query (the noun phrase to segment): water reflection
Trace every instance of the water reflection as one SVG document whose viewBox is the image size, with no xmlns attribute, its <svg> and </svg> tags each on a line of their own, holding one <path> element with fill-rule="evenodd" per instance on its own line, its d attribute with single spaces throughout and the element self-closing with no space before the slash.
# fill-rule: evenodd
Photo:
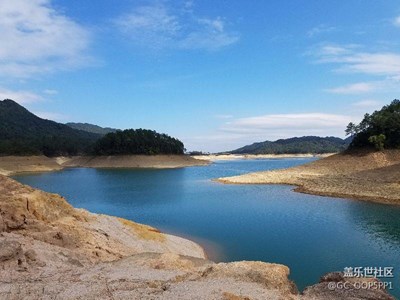
<svg viewBox="0 0 400 300">
<path fill-rule="evenodd" d="M 390 244 L 397 249 L 400 247 L 400 206 L 390 206 L 382 204 L 370 203 L 367 204 L 361 201 L 355 201 L 350 207 L 349 213 L 350 217 L 354 219 L 354 223 L 367 234 L 377 241 L 381 240 L 385 245 Z"/>
</svg>

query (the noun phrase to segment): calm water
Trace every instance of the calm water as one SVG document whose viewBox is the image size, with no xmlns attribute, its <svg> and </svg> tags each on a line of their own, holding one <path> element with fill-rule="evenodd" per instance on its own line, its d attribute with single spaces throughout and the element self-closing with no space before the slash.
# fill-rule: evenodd
<svg viewBox="0 0 400 300">
<path fill-rule="evenodd" d="M 66 197 L 73 206 L 87 209 L 94 212 L 118 216 L 154 226 L 164 231 L 191 238 L 206 247 L 211 258 L 218 261 L 253 260 L 281 263 L 290 266 L 291 276 L 300 289 L 316 282 L 320 276 L 329 271 L 341 270 L 349 266 L 376 267 L 394 267 L 396 276 L 392 281 L 395 289 L 400 286 L 400 208 L 342 199 L 306 195 L 292 192 L 293 187 L 273 185 L 225 185 L 210 181 L 214 178 L 260 170 L 282 168 L 305 163 L 311 159 L 278 159 L 274 160 L 251 160 L 218 162 L 209 166 L 167 170 L 137 170 L 69 169 L 58 172 L 15 176 L 18 181 L 51 192 L 58 193 Z M 400 296 L 396 289 L 392 293 Z"/>
</svg>

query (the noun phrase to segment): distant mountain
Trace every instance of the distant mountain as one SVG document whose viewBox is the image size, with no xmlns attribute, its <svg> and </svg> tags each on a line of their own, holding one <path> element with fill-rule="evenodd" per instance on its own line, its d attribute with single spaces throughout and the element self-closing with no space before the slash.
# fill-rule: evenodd
<svg viewBox="0 0 400 300">
<path fill-rule="evenodd" d="M 86 152 L 93 143 L 99 139 L 101 135 L 74 129 L 66 125 L 58 123 L 53 121 L 42 119 L 33 114 L 23 107 L 12 100 L 7 99 L 0 102 L 0 155 L 37 155 L 42 154 L 47 156 L 66 155 L 74 155 Z"/>
<path fill-rule="evenodd" d="M 76 123 L 71 122 L 64 124 L 74 129 L 76 129 L 84 131 L 101 135 L 105 135 L 108 133 L 116 132 L 118 130 L 117 129 L 106 127 L 102 127 L 95 125 L 87 123 Z"/>
<path fill-rule="evenodd" d="M 291 154 L 312 153 L 317 154 L 339 152 L 345 150 L 351 142 L 351 138 L 344 139 L 333 137 L 303 136 L 305 137 L 297 137 L 285 139 L 280 139 L 276 141 L 267 141 L 251 144 L 229 152 L 227 153 L 236 154 Z"/>
</svg>

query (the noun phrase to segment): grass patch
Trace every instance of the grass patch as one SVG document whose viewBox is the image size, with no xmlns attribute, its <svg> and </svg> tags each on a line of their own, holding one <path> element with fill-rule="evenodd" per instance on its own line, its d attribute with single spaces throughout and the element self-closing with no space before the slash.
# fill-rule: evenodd
<svg viewBox="0 0 400 300">
<path fill-rule="evenodd" d="M 162 242 L 164 242 L 166 239 L 165 235 L 155 228 L 154 228 L 150 226 L 137 223 L 136 223 L 122 218 L 118 218 L 121 223 L 132 230 L 135 234 L 139 236 L 139 238 L 146 240 L 152 240 Z"/>
</svg>

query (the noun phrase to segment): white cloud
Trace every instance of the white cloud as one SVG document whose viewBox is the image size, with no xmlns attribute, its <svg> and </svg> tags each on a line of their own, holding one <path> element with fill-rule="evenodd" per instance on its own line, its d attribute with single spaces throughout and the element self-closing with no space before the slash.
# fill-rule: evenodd
<svg viewBox="0 0 400 300">
<path fill-rule="evenodd" d="M 334 71 L 342 73 L 350 73 L 373 76 L 381 79 L 377 80 L 352 83 L 342 86 L 326 89 L 327 92 L 338 94 L 357 94 L 370 93 L 378 91 L 399 91 L 398 81 L 400 77 L 400 54 L 392 52 L 369 52 L 363 51 L 361 45 L 320 45 L 312 51 L 307 53 L 315 57 L 315 63 L 331 64 L 335 66 Z"/>
<path fill-rule="evenodd" d="M 325 90 L 331 93 L 338 94 L 359 94 L 368 93 L 376 90 L 379 89 L 379 84 L 375 82 L 358 82 L 360 83 L 356 83 L 338 87 Z"/>
<path fill-rule="evenodd" d="M 335 70 L 343 72 L 366 74 L 370 75 L 399 76 L 400 74 L 400 54 L 388 52 L 374 52 L 376 53 L 359 51 L 360 45 L 349 45 L 345 46 L 331 45 L 324 45 L 323 47 L 319 46 L 317 50 L 312 51 L 311 53 L 316 59 L 316 63 L 326 63 L 337 64 L 339 67 Z"/>
<path fill-rule="evenodd" d="M 220 18 L 212 19 L 208 19 L 204 18 L 202 19 L 198 19 L 197 22 L 200 26 L 191 32 L 187 34 L 184 38 L 179 41 L 178 47 L 182 49 L 198 49 L 217 50 L 224 47 L 235 43 L 239 40 L 239 36 L 235 33 L 230 33 L 226 32 L 225 27 L 224 21 Z"/>
<path fill-rule="evenodd" d="M 137 45 L 143 46 L 158 50 L 166 48 L 179 49 L 193 49 L 216 50 L 235 43 L 239 40 L 239 35 L 226 29 L 226 22 L 220 17 L 215 18 L 203 17 L 198 17 L 193 14 L 193 2 L 186 2 L 182 10 L 178 11 L 174 11 L 163 3 L 159 3 L 152 5 L 138 7 L 128 14 L 122 16 L 115 20 L 116 26 Z"/>
<path fill-rule="evenodd" d="M 225 114 L 220 114 L 213 116 L 217 119 L 229 119 L 233 118 L 233 115 Z"/>
<path fill-rule="evenodd" d="M 356 52 L 356 50 L 362 48 L 362 46 L 358 44 L 347 44 L 343 45 L 330 43 L 320 43 L 311 47 L 305 54 L 313 57 L 316 63 L 332 63 L 339 62 L 338 59 L 346 55 L 349 55 Z"/>
<path fill-rule="evenodd" d="M 355 54 L 347 56 L 341 58 L 341 62 L 343 63 L 341 70 L 348 72 L 377 75 L 400 75 L 400 55 L 395 53 L 355 53 Z"/>
<path fill-rule="evenodd" d="M 393 22 L 393 23 L 396 27 L 400 27 L 400 16 L 399 16 L 395 18 Z"/>
<path fill-rule="evenodd" d="M 185 1 L 184 4 L 184 8 L 188 10 L 191 10 L 194 6 L 194 1 L 192 0 L 187 0 L 189 1 Z"/>
<path fill-rule="evenodd" d="M 327 46 L 323 46 L 320 50 L 320 54 L 323 55 L 330 55 L 334 56 L 348 53 L 349 51 L 347 48 L 339 46 L 331 45 L 325 45 Z"/>
<path fill-rule="evenodd" d="M 29 91 L 25 91 L 21 90 L 17 91 L 3 88 L 0 87 L 0 100 L 6 99 L 10 99 L 15 101 L 19 103 L 20 104 L 27 104 L 36 102 L 44 100 L 42 96 L 38 94 Z"/>
<path fill-rule="evenodd" d="M 67 69 L 76 67 L 87 63 L 88 57 L 85 53 L 89 45 L 90 35 L 88 31 L 78 24 L 53 8 L 50 0 L 15 0 L 11 1 L 0 1 L 0 35 L 3 42 L 0 48 L 0 73 L 4 76 L 25 78 L 38 74 L 52 72 L 61 69 Z"/>
<path fill-rule="evenodd" d="M 223 21 L 219 16 L 218 18 L 214 19 L 202 18 L 204 19 L 198 19 L 198 23 L 201 24 L 205 25 L 205 26 L 210 28 L 212 31 L 219 32 L 223 32 L 224 30 L 225 25 Z"/>
<path fill-rule="evenodd" d="M 58 94 L 58 91 L 53 89 L 46 89 L 42 92 L 48 95 L 54 95 Z"/>
<path fill-rule="evenodd" d="M 153 48 L 162 48 L 174 40 L 180 30 L 180 26 L 176 16 L 170 15 L 165 6 L 161 5 L 155 5 L 153 6 L 145 6 L 137 8 L 134 12 L 125 15 L 116 20 L 115 23 L 119 29 L 131 38 L 135 42 L 145 46 L 149 45 Z"/>
<path fill-rule="evenodd" d="M 323 33 L 328 33 L 336 30 L 336 28 L 332 26 L 328 26 L 324 24 L 321 24 L 311 29 L 307 32 L 307 36 L 310 38 L 315 37 L 313 36 L 319 35 Z"/>
<path fill-rule="evenodd" d="M 295 113 L 293 114 L 274 114 L 244 118 L 233 119 L 225 120 L 224 124 L 216 131 L 206 135 L 185 137 L 184 142 L 188 149 L 215 152 L 225 151 L 235 149 L 245 145 L 268 140 L 273 141 L 278 139 L 313 135 L 318 136 L 333 136 L 344 137 L 344 130 L 349 122 L 361 119 L 362 113 L 358 117 L 347 115 L 320 113 Z"/>
<path fill-rule="evenodd" d="M 352 106 L 359 108 L 363 108 L 361 109 L 368 108 L 376 108 L 382 105 L 380 101 L 367 99 L 368 100 L 364 100 L 358 101 L 352 104 Z"/>
<path fill-rule="evenodd" d="M 268 115 L 253 117 L 237 119 L 231 122 L 228 122 L 220 129 L 227 132 L 247 134 L 263 132 L 267 133 L 274 132 L 290 131 L 294 133 L 299 132 L 307 133 L 324 130 L 330 130 L 333 128 L 343 128 L 343 125 L 348 123 L 351 119 L 349 116 L 323 113 L 305 113 L 301 114 L 280 114 Z"/>
<path fill-rule="evenodd" d="M 247 138 L 242 135 L 238 135 L 223 133 L 211 133 L 204 135 L 183 137 L 182 139 L 184 142 L 186 148 L 190 151 L 199 150 L 197 151 L 212 152 L 219 152 L 231 150 L 236 149 L 245 145 L 250 144 L 256 141 L 265 140 L 265 136 L 258 140 L 257 137 L 251 136 L 251 138 Z"/>
<path fill-rule="evenodd" d="M 42 111 L 33 111 L 34 114 L 39 117 L 43 119 L 45 119 L 55 121 L 65 121 L 69 119 L 69 117 L 65 115 L 58 113 Z"/>
</svg>

